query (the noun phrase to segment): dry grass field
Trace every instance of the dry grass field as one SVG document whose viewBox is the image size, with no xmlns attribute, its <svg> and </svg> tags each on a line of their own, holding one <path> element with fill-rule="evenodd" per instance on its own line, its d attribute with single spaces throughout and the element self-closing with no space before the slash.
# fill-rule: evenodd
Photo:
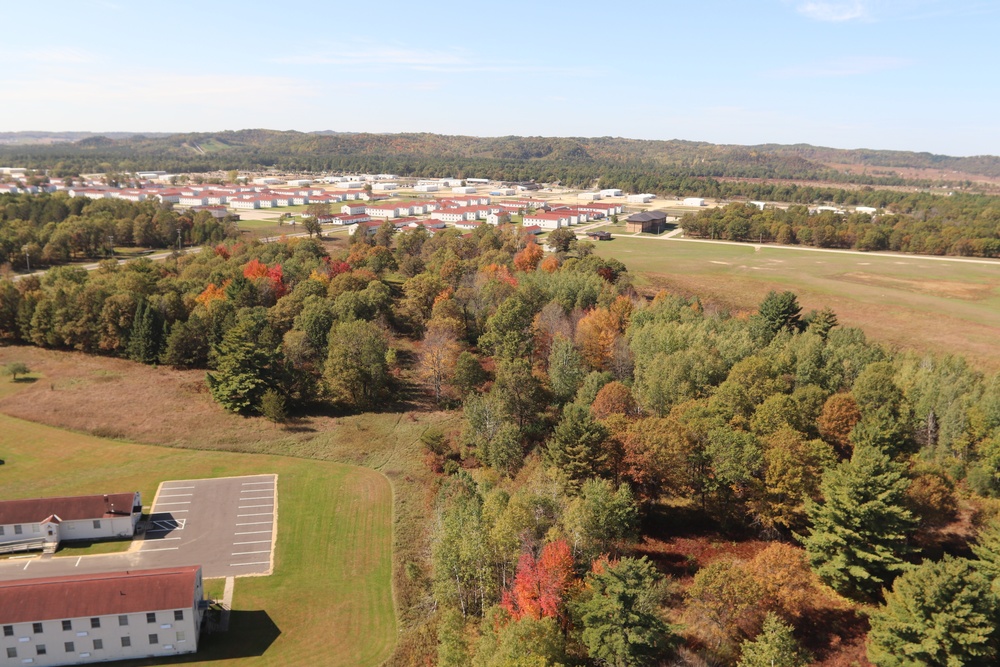
<svg viewBox="0 0 1000 667">
<path fill-rule="evenodd" d="M 239 609 L 266 609 L 282 634 L 264 654 L 260 665 L 339 664 L 379 664 L 407 634 L 397 635 L 396 622 L 405 627 L 425 612 L 416 607 L 423 594 L 420 564 L 429 545 L 426 529 L 434 493 L 419 438 L 430 427 L 450 429 L 457 425 L 455 414 L 426 411 L 422 405 L 391 407 L 399 411 L 348 416 L 312 415 L 280 427 L 260 418 L 241 418 L 222 411 L 205 390 L 204 371 L 175 371 L 121 360 L 25 347 L 0 347 L 0 365 L 19 360 L 33 369 L 29 382 L 0 381 L 0 456 L 9 462 L 0 468 L 0 485 L 5 497 L 104 490 L 113 476 L 118 487 L 138 488 L 150 499 L 160 479 L 278 472 L 282 506 L 275 576 L 239 582 L 236 601 Z M 366 567 L 377 565 L 385 556 L 385 580 L 361 577 Z M 292 549 L 283 549 L 282 531 L 293 537 Z M 386 552 L 371 552 L 384 536 Z M 266 623 L 255 631 L 263 635 L 274 629 Z M 389 585 L 389 572 L 396 601 L 394 615 Z M 335 595 L 326 588 L 327 583 L 345 591 Z M 23 474 L 25 462 L 32 464 L 32 474 Z M 44 485 L 38 480 L 45 471 L 50 473 Z M 269 611 L 284 608 L 280 619 Z M 376 598 L 382 585 L 386 598 Z M 259 615 L 249 622 L 264 623 Z"/>
<path fill-rule="evenodd" d="M 749 245 L 728 245 L 618 236 L 610 242 L 597 243 L 596 253 L 622 260 L 636 276 L 636 286 L 652 293 L 660 289 L 701 297 L 703 302 L 734 310 L 753 310 L 769 290 L 794 290 L 805 310 L 830 306 L 842 324 L 861 327 L 873 338 L 894 347 L 938 354 L 962 354 L 991 372 L 1000 370 L 1000 265 L 953 262 L 904 255 L 889 257 L 850 253 L 818 252 Z"/>
</svg>

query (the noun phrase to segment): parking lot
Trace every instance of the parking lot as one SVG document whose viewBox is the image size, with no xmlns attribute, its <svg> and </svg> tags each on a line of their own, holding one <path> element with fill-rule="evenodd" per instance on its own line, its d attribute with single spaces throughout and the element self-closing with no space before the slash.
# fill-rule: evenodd
<svg viewBox="0 0 1000 667">
<path fill-rule="evenodd" d="M 245 477 L 168 481 L 160 484 L 142 534 L 137 537 L 129 552 L 72 558 L 58 557 L 15 559 L 0 562 L 0 580 L 186 565 L 202 565 L 204 578 L 271 574 L 272 570 L 278 505 L 276 474 Z"/>
</svg>

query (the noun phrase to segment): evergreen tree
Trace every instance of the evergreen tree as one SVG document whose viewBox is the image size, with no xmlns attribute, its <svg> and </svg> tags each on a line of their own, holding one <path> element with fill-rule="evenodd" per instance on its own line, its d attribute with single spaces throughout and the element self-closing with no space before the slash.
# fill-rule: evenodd
<svg viewBox="0 0 1000 667">
<path fill-rule="evenodd" d="M 137 306 L 130 333 L 126 353 L 129 359 L 143 363 L 150 364 L 158 360 L 162 344 L 163 324 L 160 320 L 159 313 L 143 298 Z"/>
<path fill-rule="evenodd" d="M 546 455 L 557 476 L 570 493 L 578 491 L 582 482 L 588 478 L 596 476 L 604 463 L 604 457 L 601 451 L 601 445 L 607 437 L 607 430 L 592 418 L 588 409 L 574 403 L 566 406 L 563 411 L 563 416 L 547 444 Z"/>
<path fill-rule="evenodd" d="M 548 371 L 552 392 L 561 404 L 573 399 L 588 374 L 583 359 L 572 342 L 561 335 L 557 335 L 553 340 L 548 360 Z"/>
<path fill-rule="evenodd" d="M 281 376 L 283 360 L 279 346 L 267 321 L 265 308 L 254 308 L 241 311 L 234 326 L 224 335 L 220 344 L 213 349 L 215 371 L 207 373 L 207 383 L 214 399 L 232 412 L 247 414 L 259 409 L 262 396 L 268 389 L 277 387 Z"/>
<path fill-rule="evenodd" d="M 348 400 L 360 407 L 367 407 L 388 388 L 390 378 L 387 363 L 388 344 L 382 330 L 372 322 L 354 320 L 334 325 L 329 334 L 329 348 L 325 369 L 325 377 L 328 385 L 339 398 Z"/>
<path fill-rule="evenodd" d="M 759 316 L 762 320 L 766 330 L 772 336 L 782 329 L 786 329 L 790 331 L 798 331 L 802 329 L 801 315 L 801 308 L 794 293 L 790 291 L 779 293 L 771 290 L 758 307 Z"/>
<path fill-rule="evenodd" d="M 891 461 L 884 452 L 872 446 L 857 446 L 850 461 L 843 462 L 825 474 L 821 486 L 823 502 L 806 501 L 806 512 L 812 524 L 810 535 L 801 539 L 808 553 L 814 570 L 822 580 L 842 594 L 857 599 L 875 599 L 883 587 L 906 568 L 900 557 L 907 551 L 906 534 L 915 525 L 910 512 L 904 507 L 905 493 L 909 483 L 901 466 Z"/>
<path fill-rule="evenodd" d="M 475 354 L 464 350 L 457 358 L 452 384 L 456 388 L 463 398 L 473 391 L 477 389 L 486 381 L 487 377 L 478 358 Z"/>
<path fill-rule="evenodd" d="M 980 530 L 975 544 L 971 545 L 971 550 L 978 560 L 974 562 L 977 568 L 992 581 L 1000 581 L 1000 520 L 994 519 Z"/>
<path fill-rule="evenodd" d="M 579 604 L 582 639 L 592 659 L 614 667 L 629 667 L 653 664 L 663 657 L 670 643 L 671 636 L 668 628 L 658 615 L 654 595 L 661 576 L 646 558 L 626 558 L 597 572 L 591 572 L 586 578 L 592 595 Z"/>
<path fill-rule="evenodd" d="M 769 612 L 764 621 L 762 631 L 755 639 L 743 642 L 741 649 L 742 655 L 736 667 L 805 667 L 810 661 L 808 657 L 801 649 L 792 632 L 792 627 L 782 622 L 777 615 Z"/>
<path fill-rule="evenodd" d="M 997 664 L 998 630 L 996 620 L 998 601 L 987 578 L 970 561 L 946 556 L 941 562 L 927 562 L 897 578 L 891 592 L 887 594 L 885 605 L 871 614 L 871 629 L 868 636 L 868 659 L 878 667 L 915 667 L 919 666 L 962 667 L 984 667 Z"/>
</svg>

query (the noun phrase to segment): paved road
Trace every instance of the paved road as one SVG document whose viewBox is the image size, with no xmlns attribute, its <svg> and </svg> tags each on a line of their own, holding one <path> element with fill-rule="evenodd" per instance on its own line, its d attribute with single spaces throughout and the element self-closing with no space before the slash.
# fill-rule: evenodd
<svg viewBox="0 0 1000 667">
<path fill-rule="evenodd" d="M 7 580 L 188 565 L 201 565 L 206 578 L 271 574 L 273 567 L 273 555 L 276 536 L 277 475 L 259 475 L 243 477 L 161 482 L 143 536 L 135 540 L 129 552 L 78 557 L 39 556 L 0 561 L 0 580 Z"/>
</svg>

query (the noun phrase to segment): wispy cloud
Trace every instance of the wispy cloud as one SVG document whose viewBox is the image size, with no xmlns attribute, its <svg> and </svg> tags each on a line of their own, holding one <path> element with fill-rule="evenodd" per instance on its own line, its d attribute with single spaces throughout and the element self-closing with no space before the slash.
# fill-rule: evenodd
<svg viewBox="0 0 1000 667">
<path fill-rule="evenodd" d="M 88 64 L 99 61 L 100 57 L 96 54 L 86 50 L 69 47 L 58 47 L 60 48 L 43 49 L 15 52 L 4 50 L 0 56 L 6 61 L 24 64 L 47 65 Z"/>
<path fill-rule="evenodd" d="M 904 58 L 885 56 L 852 56 L 820 61 L 792 66 L 771 71 L 770 75 L 775 78 L 837 78 L 859 76 L 876 73 L 882 71 L 899 69 L 912 65 L 914 61 Z"/>
<path fill-rule="evenodd" d="M 838 2 L 816 1 L 801 2 L 796 7 L 796 11 L 800 14 L 814 20 L 826 22 L 843 22 L 861 19 L 869 18 L 869 12 L 866 6 L 859 0 L 855 0 L 851 2 Z"/>
<path fill-rule="evenodd" d="M 271 63 L 283 65 L 314 66 L 331 66 L 385 70 L 396 69 L 425 72 L 450 73 L 500 73 L 585 75 L 594 72 L 580 68 L 543 65 L 514 61 L 495 61 L 482 59 L 463 51 L 420 50 L 361 43 L 343 45 L 312 51 L 285 55 L 267 59 Z"/>
</svg>

